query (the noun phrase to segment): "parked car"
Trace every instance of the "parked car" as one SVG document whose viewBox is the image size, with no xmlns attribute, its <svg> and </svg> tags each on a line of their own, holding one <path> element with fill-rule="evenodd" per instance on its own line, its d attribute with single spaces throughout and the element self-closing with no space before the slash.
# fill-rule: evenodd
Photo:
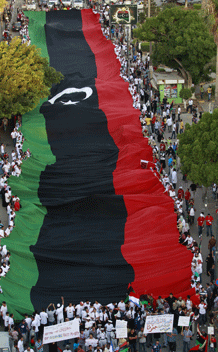
<svg viewBox="0 0 218 352">
<path fill-rule="evenodd" d="M 49 3 L 48 1 L 47 5 L 49 8 L 49 9 L 53 7 L 54 5 L 58 6 L 59 5 L 59 1 L 57 0 L 49 0 Z"/>
<path fill-rule="evenodd" d="M 73 0 L 73 8 L 81 9 L 84 8 L 84 1 L 82 0 Z"/>
<path fill-rule="evenodd" d="M 36 10 L 36 4 L 34 0 L 30 1 L 26 4 L 27 11 L 28 10 Z"/>
<path fill-rule="evenodd" d="M 47 6 L 48 2 L 48 0 L 38 0 L 38 3 L 39 7 Z"/>
<path fill-rule="evenodd" d="M 13 22 L 12 25 L 12 31 L 21 31 L 19 30 L 23 27 L 22 26 L 21 22 L 17 21 L 19 22 Z"/>
<path fill-rule="evenodd" d="M 10 342 L 9 337 L 9 333 L 7 332 L 2 332 L 1 330 L 0 335 L 0 352 L 10 352 L 11 350 Z"/>
<path fill-rule="evenodd" d="M 62 0 L 62 3 L 64 7 L 72 6 L 72 0 Z"/>
</svg>

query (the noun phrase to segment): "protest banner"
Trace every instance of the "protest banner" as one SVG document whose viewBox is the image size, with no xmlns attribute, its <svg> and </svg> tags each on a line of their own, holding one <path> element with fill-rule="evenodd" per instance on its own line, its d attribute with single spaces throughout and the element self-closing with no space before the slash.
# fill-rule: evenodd
<svg viewBox="0 0 218 352">
<path fill-rule="evenodd" d="M 116 338 L 127 338 L 127 321 L 120 320 L 116 320 Z"/>
<path fill-rule="evenodd" d="M 173 321 L 174 315 L 172 314 L 166 314 L 162 315 L 154 315 L 148 316 L 147 315 L 144 329 L 144 333 L 146 334 L 153 333 L 159 333 L 172 332 L 173 326 Z"/>
<path fill-rule="evenodd" d="M 189 326 L 190 318 L 191 317 L 185 316 L 179 316 L 178 325 L 179 326 Z"/>
<path fill-rule="evenodd" d="M 49 343 L 61 341 L 79 337 L 80 335 L 79 327 L 79 323 L 77 319 L 70 321 L 50 326 L 48 326 L 44 327 L 43 340 L 43 344 L 47 344 Z"/>
</svg>

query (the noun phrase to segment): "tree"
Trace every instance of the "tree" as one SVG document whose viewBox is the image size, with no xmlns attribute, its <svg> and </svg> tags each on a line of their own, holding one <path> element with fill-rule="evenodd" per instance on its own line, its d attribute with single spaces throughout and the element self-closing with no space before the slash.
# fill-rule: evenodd
<svg viewBox="0 0 218 352">
<path fill-rule="evenodd" d="M 216 47 L 214 43 L 213 38 L 208 29 L 200 13 L 196 10 L 189 10 L 178 7 L 174 7 L 172 8 L 167 8 L 163 11 L 159 13 L 157 17 L 153 17 L 146 20 L 146 22 L 138 26 L 134 31 L 134 35 L 141 40 L 154 42 L 152 56 L 155 67 L 161 63 L 177 69 L 180 71 L 186 82 L 188 88 L 190 88 L 193 80 L 196 85 L 203 74 L 205 64 L 208 63 L 215 54 Z"/>
<path fill-rule="evenodd" d="M 0 42 L 0 117 L 6 116 L 10 118 L 12 114 L 22 113 L 23 114 L 31 110 L 37 106 L 42 98 L 46 98 L 49 94 L 49 91 L 52 85 L 60 82 L 63 76 L 60 72 L 56 72 L 54 68 L 50 67 L 47 59 L 40 56 L 40 49 L 38 49 L 33 45 L 21 44 L 21 40 L 15 37 L 8 46 L 5 42 Z"/>
<path fill-rule="evenodd" d="M 209 1 L 204 0 L 202 4 L 202 12 L 204 19 L 211 31 L 214 37 L 214 41 L 216 45 L 216 75 L 215 94 L 215 107 L 218 107 L 218 0 L 207 0 Z"/>
<path fill-rule="evenodd" d="M 179 95 L 182 99 L 186 100 L 190 98 L 191 98 L 192 94 L 191 90 L 187 88 L 182 88 L 179 94 Z"/>
<path fill-rule="evenodd" d="M 179 141 L 178 154 L 181 160 L 181 169 L 183 173 L 187 175 L 187 178 L 194 182 L 207 187 L 214 183 L 218 184 L 218 141 L 217 137 L 218 133 L 218 109 L 215 109 L 213 113 L 204 113 L 200 121 L 196 124 L 191 125 L 186 124 L 184 133 L 179 136 Z"/>
<path fill-rule="evenodd" d="M 3 11 L 7 3 L 7 1 L 5 0 L 0 0 L 0 13 L 2 14 Z"/>
</svg>

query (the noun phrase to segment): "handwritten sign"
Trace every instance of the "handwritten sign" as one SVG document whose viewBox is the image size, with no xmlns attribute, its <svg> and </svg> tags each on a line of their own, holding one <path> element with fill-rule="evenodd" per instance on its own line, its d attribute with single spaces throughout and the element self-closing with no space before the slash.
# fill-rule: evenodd
<svg viewBox="0 0 218 352">
<path fill-rule="evenodd" d="M 98 339 L 92 338 L 87 338 L 85 342 L 85 346 L 88 347 L 91 345 L 93 347 L 97 347 L 98 341 Z"/>
<path fill-rule="evenodd" d="M 178 325 L 179 326 L 189 326 L 190 318 L 189 316 L 179 316 Z"/>
<path fill-rule="evenodd" d="M 43 340 L 43 344 L 47 344 L 50 343 L 55 342 L 72 339 L 75 338 L 80 337 L 79 327 L 79 323 L 78 320 L 73 320 L 71 321 L 62 323 L 50 326 L 48 326 L 44 327 Z"/>
<path fill-rule="evenodd" d="M 208 335 L 214 335 L 214 328 L 215 327 L 212 326 L 208 327 Z"/>
<path fill-rule="evenodd" d="M 144 334 L 155 333 L 159 333 L 172 332 L 173 328 L 173 321 L 174 315 L 172 314 L 165 314 L 163 315 L 155 315 L 147 316 L 146 319 L 144 330 Z"/>
<path fill-rule="evenodd" d="M 127 321 L 121 320 L 116 320 L 116 338 L 127 338 Z"/>
</svg>

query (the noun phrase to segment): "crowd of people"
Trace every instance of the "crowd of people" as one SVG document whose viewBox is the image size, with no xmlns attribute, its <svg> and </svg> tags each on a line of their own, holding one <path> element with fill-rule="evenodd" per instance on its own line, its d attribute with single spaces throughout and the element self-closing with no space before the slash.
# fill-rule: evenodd
<svg viewBox="0 0 218 352">
<path fill-rule="evenodd" d="M 9 155 L 6 150 L 6 146 L 1 142 L 0 168 L 0 172 L 1 176 L 0 181 L 0 190 L 2 201 L 2 207 L 6 208 L 8 219 L 6 228 L 0 221 L 0 240 L 9 236 L 15 226 L 15 221 L 16 213 L 20 210 L 21 206 L 19 197 L 16 195 L 12 195 L 12 191 L 9 184 L 9 180 L 10 176 L 19 177 L 22 171 L 21 166 L 26 159 L 30 157 L 30 152 L 28 149 L 25 153 L 22 149 L 24 138 L 21 131 L 18 129 L 21 125 L 21 117 L 17 116 L 16 124 L 12 132 L 11 131 L 11 136 L 14 148 L 11 153 L 10 162 L 9 159 Z M 4 246 L 0 246 L 1 262 L 0 275 L 0 279 L 5 276 L 10 269 L 10 259 L 11 253 L 7 250 L 6 245 L 2 245 Z"/>
<path fill-rule="evenodd" d="M 160 352 L 162 348 L 168 346 L 170 352 L 177 349 L 178 334 L 182 336 L 183 342 L 183 352 L 189 351 L 193 335 L 197 333 L 197 345 L 201 346 L 201 351 L 215 352 L 216 340 L 214 334 L 209 336 L 203 327 L 208 322 L 211 327 L 218 328 L 218 292 L 214 280 L 214 263 L 216 243 L 212 229 L 213 218 L 209 213 L 205 216 L 203 212 L 195 220 L 195 194 L 197 186 L 193 183 L 184 191 L 182 187 L 177 185 L 178 181 L 177 152 L 178 145 L 177 134 L 184 132 L 184 125 L 181 115 L 181 107 L 174 108 L 173 103 L 169 104 L 166 96 L 161 103 L 159 93 L 152 86 L 149 78 L 150 62 L 149 52 L 143 59 L 142 53 L 137 44 L 127 48 L 127 39 L 122 24 L 109 28 L 109 9 L 107 5 L 98 6 L 103 34 L 109 39 L 113 40 L 115 53 L 121 65 L 120 74 L 123 79 L 129 83 L 129 91 L 133 100 L 133 107 L 141 111 L 140 120 L 143 136 L 148 139 L 153 151 L 153 162 L 141 160 L 141 168 L 151 168 L 163 184 L 164 190 L 174 201 L 174 205 L 180 235 L 179 241 L 194 253 L 191 265 L 192 275 L 190 279 L 190 287 L 196 290 L 191 297 L 176 297 L 171 293 L 166 299 L 159 296 L 157 300 L 151 295 L 146 295 L 143 300 L 147 302 L 138 306 L 126 299 L 103 306 L 97 301 L 93 304 L 88 301 L 77 304 L 69 303 L 66 307 L 62 296 L 62 303 L 56 306 L 52 303 L 40 312 L 35 311 L 31 316 L 26 315 L 19 324 L 15 324 L 13 313 L 8 311 L 7 303 L 3 302 L 0 311 L 5 331 L 9 332 L 12 344 L 12 352 L 36 351 L 43 352 L 42 340 L 44 327 L 65 321 L 77 319 L 80 325 L 80 337 L 72 341 L 64 340 L 64 351 L 93 352 L 109 352 L 111 344 L 114 350 L 121 350 L 121 346 L 127 341 L 131 352 L 144 352 L 151 347 L 153 352 Z M 7 207 L 8 225 L 6 230 L 0 220 L 0 238 L 8 237 L 16 224 L 16 214 L 20 209 L 23 201 L 13 194 L 7 180 L 12 175 L 18 177 L 22 171 L 22 164 L 24 160 L 31 156 L 30 151 L 23 152 L 22 148 L 24 137 L 18 128 L 22 125 L 19 116 L 11 135 L 14 148 L 10 157 L 5 148 L 5 144 L 1 143 L 1 175 L 0 184 L 3 207 Z M 159 344 L 160 334 L 144 334 L 144 328 L 146 317 L 155 314 L 174 314 L 173 332 L 162 334 L 163 347 Z M 208 246 L 208 255 L 206 259 L 206 272 L 209 277 L 205 289 L 202 284 L 203 259 L 201 253 L 201 242 L 204 223 L 209 237 Z M 5 245 L 1 247 L 1 260 L 0 277 L 5 276 L 10 268 L 10 254 Z M 116 339 L 116 322 L 119 318 L 126 320 L 128 325 L 128 335 L 126 339 Z M 21 32 L 23 42 L 30 41 L 28 30 L 28 20 L 20 10 L 17 17 L 24 23 Z M 190 316 L 189 326 L 185 327 L 178 326 L 179 316 Z M 191 231 L 195 223 L 198 227 L 199 243 L 192 238 Z M 199 119 L 197 108 L 192 106 L 187 108 L 193 115 L 193 119 Z M 54 343 L 49 345 L 50 352 L 57 352 L 58 345 Z M 8 123 L 3 123 L 3 128 L 6 129 Z M 167 133 L 172 135 L 167 138 Z M 97 10 L 94 6 L 93 11 Z"/>
</svg>

